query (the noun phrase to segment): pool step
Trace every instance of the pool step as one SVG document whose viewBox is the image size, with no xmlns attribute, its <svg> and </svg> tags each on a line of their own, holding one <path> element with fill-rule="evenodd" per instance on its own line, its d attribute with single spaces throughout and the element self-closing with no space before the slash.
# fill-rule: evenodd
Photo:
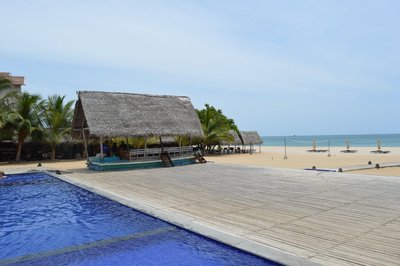
<svg viewBox="0 0 400 266">
<path fill-rule="evenodd" d="M 165 167 L 173 167 L 174 165 L 170 157 L 168 152 L 162 152 L 160 155 L 160 159 L 161 159 Z"/>
<path fill-rule="evenodd" d="M 195 157 L 199 162 L 200 163 L 206 163 L 207 162 L 205 158 L 200 154 L 199 153 L 195 153 L 194 157 L 195 155 Z"/>
</svg>

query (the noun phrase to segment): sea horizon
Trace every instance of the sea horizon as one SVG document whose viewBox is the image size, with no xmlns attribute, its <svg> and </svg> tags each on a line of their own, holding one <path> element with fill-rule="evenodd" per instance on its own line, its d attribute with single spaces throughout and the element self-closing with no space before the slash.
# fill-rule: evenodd
<svg viewBox="0 0 400 266">
<path fill-rule="evenodd" d="M 332 147 L 346 147 L 346 141 L 347 139 L 351 147 L 377 147 L 377 143 L 379 139 L 382 147 L 400 147 L 400 134 L 350 134 L 346 135 L 342 134 L 340 135 L 303 135 L 281 136 L 262 136 L 263 143 L 262 146 L 284 146 L 286 141 L 287 146 L 297 147 L 304 146 L 308 147 L 312 147 L 314 139 L 316 141 L 317 147 L 328 147 L 329 145 Z"/>
</svg>

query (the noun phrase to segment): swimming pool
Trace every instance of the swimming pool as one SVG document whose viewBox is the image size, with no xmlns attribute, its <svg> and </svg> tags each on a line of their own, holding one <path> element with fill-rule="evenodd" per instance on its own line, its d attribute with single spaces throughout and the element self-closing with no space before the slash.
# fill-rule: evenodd
<svg viewBox="0 0 400 266">
<path fill-rule="evenodd" d="M 206 238 L 137 211 L 110 200 L 67 183 L 44 173 L 15 174 L 0 180 L 0 265 L 185 265 L 279 265 L 275 263 Z"/>
</svg>

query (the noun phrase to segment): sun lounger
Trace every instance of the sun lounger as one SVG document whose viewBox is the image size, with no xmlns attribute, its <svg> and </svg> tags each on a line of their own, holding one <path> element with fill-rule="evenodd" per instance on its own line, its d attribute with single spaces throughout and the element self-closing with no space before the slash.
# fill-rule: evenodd
<svg viewBox="0 0 400 266">
<path fill-rule="evenodd" d="M 370 151 L 370 153 L 379 154 L 387 154 L 391 152 L 389 151 L 375 150 L 374 151 Z"/>
<path fill-rule="evenodd" d="M 358 151 L 359 150 L 353 150 L 348 149 L 344 150 L 341 150 L 341 152 L 346 153 L 354 153 Z"/>
<path fill-rule="evenodd" d="M 307 150 L 307 152 L 317 152 L 318 153 L 322 152 L 326 152 L 329 150 L 323 149 L 310 149 L 312 150 Z"/>
</svg>

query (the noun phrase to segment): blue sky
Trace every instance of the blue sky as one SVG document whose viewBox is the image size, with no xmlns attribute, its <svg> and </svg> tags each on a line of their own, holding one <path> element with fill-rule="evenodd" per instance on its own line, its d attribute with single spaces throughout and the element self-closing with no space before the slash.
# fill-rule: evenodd
<svg viewBox="0 0 400 266">
<path fill-rule="evenodd" d="M 364 133 L 400 133 L 400 125 L 397 121 L 400 101 L 400 33 L 399 1 L 338 0 L 268 1 L 112 1 L 78 0 L 60 1 L 0 0 L 1 12 L 0 71 L 26 76 L 26 91 L 43 95 L 61 94 L 72 100 L 76 100 L 76 90 L 120 91 L 140 93 L 182 95 L 188 95 L 197 109 L 208 103 L 222 109 L 227 116 L 233 118 L 241 130 L 257 130 L 263 135 L 353 134 Z"/>
</svg>

